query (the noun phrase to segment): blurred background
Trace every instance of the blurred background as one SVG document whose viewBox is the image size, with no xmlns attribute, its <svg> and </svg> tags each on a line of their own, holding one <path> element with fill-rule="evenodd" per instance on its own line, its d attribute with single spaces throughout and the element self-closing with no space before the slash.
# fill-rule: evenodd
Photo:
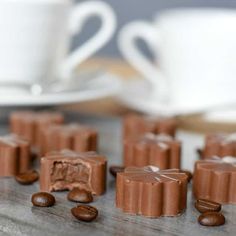
<svg viewBox="0 0 236 236">
<path fill-rule="evenodd" d="M 120 28 L 130 21 L 141 19 L 152 20 L 153 16 L 158 12 L 162 10 L 167 9 L 179 7 L 215 7 L 236 8 L 236 0 L 149 0 L 145 1 L 139 0 L 103 0 L 110 4 L 114 9 L 117 15 L 118 21 L 118 29 L 112 40 L 95 55 L 99 56 L 114 57 L 122 58 L 122 57 L 117 47 L 116 38 Z M 87 39 L 91 35 L 95 32 L 99 25 L 99 22 L 95 19 L 91 19 L 84 28 L 84 32 L 79 35 L 79 37 L 74 37 L 73 48 Z M 140 47 L 148 53 L 148 51 L 143 43 L 140 42 Z M 77 0 L 74 2 L 81 2 L 83 1 Z"/>
</svg>

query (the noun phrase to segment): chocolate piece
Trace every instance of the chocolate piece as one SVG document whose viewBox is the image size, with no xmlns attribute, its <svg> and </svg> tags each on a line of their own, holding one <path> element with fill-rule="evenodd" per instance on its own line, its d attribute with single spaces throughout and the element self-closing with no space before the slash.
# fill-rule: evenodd
<svg viewBox="0 0 236 236">
<path fill-rule="evenodd" d="M 93 201 L 93 197 L 91 193 L 92 192 L 87 191 L 83 189 L 77 188 L 72 189 L 69 193 L 68 192 L 67 199 L 74 202 L 86 203 L 89 203 Z"/>
<path fill-rule="evenodd" d="M 98 215 L 98 210 L 94 207 L 87 205 L 78 205 L 78 206 L 71 209 L 71 212 L 73 216 L 79 220 L 87 222 L 90 222 L 96 219 Z"/>
<path fill-rule="evenodd" d="M 105 192 L 106 184 L 106 164 L 107 162 L 105 157 L 95 153 L 96 152 L 89 152 L 79 153 L 67 150 L 62 150 L 64 151 L 48 153 L 45 157 L 41 158 L 41 168 L 40 187 L 41 191 L 54 191 L 71 190 L 76 187 L 92 192 L 92 194 L 100 195 Z"/>
<path fill-rule="evenodd" d="M 159 171 L 158 167 L 150 166 L 145 167 L 141 168 L 134 167 L 126 168 L 124 173 L 118 173 L 117 177 L 116 190 L 116 206 L 124 211 L 124 212 L 132 214 L 136 214 L 154 218 L 161 216 L 175 216 L 179 214 L 186 208 L 187 188 L 187 176 L 185 173 L 181 173 L 176 169 L 172 169 Z"/>
<path fill-rule="evenodd" d="M 220 204 L 216 202 L 204 199 L 197 199 L 195 203 L 195 207 L 198 211 L 202 213 L 209 212 L 219 212 L 221 209 L 221 204 Z"/>
<path fill-rule="evenodd" d="M 116 179 L 117 173 L 124 172 L 125 167 L 121 166 L 110 166 L 109 170 L 110 174 L 114 176 Z"/>
<path fill-rule="evenodd" d="M 42 130 L 42 144 L 41 148 L 43 156 L 46 152 L 57 151 L 64 149 L 69 149 L 80 152 L 92 151 L 96 151 L 97 147 L 97 131 L 93 128 L 76 124 L 71 124 L 67 125 L 53 125 Z"/>
<path fill-rule="evenodd" d="M 236 158 L 230 157 L 222 157 L 224 158 L 215 157 L 214 159 L 200 160 L 195 163 L 195 167 L 193 181 L 193 192 L 196 198 L 201 198 L 210 200 L 221 203 L 236 203 Z"/>
<path fill-rule="evenodd" d="M 150 133 L 146 133 L 143 137 L 139 137 L 135 139 L 128 139 L 124 141 L 124 166 L 128 167 L 129 166 L 133 166 L 142 167 L 148 165 L 153 165 L 163 169 L 180 168 L 181 144 L 179 141 L 173 139 L 171 136 L 163 134 L 157 135 Z"/>
<path fill-rule="evenodd" d="M 229 134 L 221 133 L 217 133 L 215 134 L 210 134 L 206 136 L 205 141 L 205 146 L 203 150 L 202 158 L 205 159 L 210 158 L 213 156 L 223 157 L 226 156 L 235 156 L 236 158 L 236 133 Z"/>
<path fill-rule="evenodd" d="M 50 207 L 54 205 L 55 203 L 55 198 L 52 194 L 45 192 L 40 192 L 33 194 L 31 198 L 31 201 L 34 206 L 43 207 Z"/>
<path fill-rule="evenodd" d="M 25 172 L 25 171 L 29 170 L 31 162 L 30 149 L 30 147 L 29 142 L 22 138 L 16 135 L 12 134 L 8 135 L 2 136 L 0 138 L 0 176 L 13 176 L 19 173 Z"/>
<path fill-rule="evenodd" d="M 124 139 L 133 138 L 135 138 L 146 133 L 152 133 L 157 134 L 164 133 L 173 136 L 175 136 L 175 132 L 176 130 L 177 124 L 176 120 L 172 118 L 157 117 L 147 116 L 133 115 L 129 115 L 124 118 L 123 127 L 123 131 Z"/>
<path fill-rule="evenodd" d="M 41 140 L 41 130 L 46 127 L 48 127 L 52 124 L 61 124 L 64 122 L 64 118 L 62 114 L 58 112 L 48 112 L 44 111 L 44 112 L 22 111 L 17 111 L 10 114 L 10 127 L 12 132 L 17 134 L 21 136 L 30 141 L 32 145 L 40 146 Z"/>
<path fill-rule="evenodd" d="M 224 215 L 218 212 L 206 212 L 202 214 L 201 214 L 198 219 L 198 221 L 201 225 L 206 226 L 219 226 L 225 224 L 225 219 Z"/>
<path fill-rule="evenodd" d="M 19 174 L 15 176 L 15 180 L 19 183 L 23 185 L 28 185 L 32 184 L 36 181 L 38 180 L 39 176 L 38 172 L 34 170 L 32 170 L 22 173 Z"/>
</svg>

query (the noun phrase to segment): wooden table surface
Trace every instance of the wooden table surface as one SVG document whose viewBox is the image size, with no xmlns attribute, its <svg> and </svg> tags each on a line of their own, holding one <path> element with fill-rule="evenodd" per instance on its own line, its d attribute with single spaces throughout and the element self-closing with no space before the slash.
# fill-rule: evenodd
<svg viewBox="0 0 236 236">
<path fill-rule="evenodd" d="M 28 186 L 19 185 L 13 178 L 0 178 L 0 235 L 27 235 L 34 236 L 38 235 L 42 236 L 79 235 L 94 235 L 98 236 L 103 235 L 114 235 L 118 236 L 131 235 L 139 236 L 144 235 L 152 236 L 156 235 L 175 236 L 205 236 L 236 235 L 236 206 L 228 205 L 223 207 L 223 212 L 227 220 L 224 226 L 210 228 L 201 226 L 197 222 L 197 218 L 199 214 L 193 207 L 193 198 L 191 192 L 191 184 L 189 185 L 187 210 L 181 216 L 175 217 L 163 217 L 156 219 L 150 219 L 139 216 L 131 216 L 123 213 L 118 209 L 116 209 L 114 204 L 115 194 L 115 182 L 113 177 L 108 174 L 107 187 L 107 191 L 105 195 L 96 198 L 92 204 L 99 210 L 99 216 L 93 223 L 86 223 L 78 221 L 71 214 L 69 210 L 77 204 L 65 200 L 68 192 L 61 192 L 53 193 L 57 201 L 55 206 L 48 208 L 43 208 L 33 207 L 30 200 L 33 193 L 39 191 L 39 183 Z M 121 120 L 117 118 L 87 116 L 76 113 L 68 113 L 66 116 L 67 121 L 79 121 L 82 123 L 90 124 L 98 129 L 100 136 L 99 151 L 107 156 L 109 165 L 114 164 L 120 164 L 122 159 L 121 140 Z M 197 158 L 195 148 L 202 145 L 202 136 L 183 131 L 179 131 L 178 136 L 183 142 L 183 167 L 192 169 L 195 158 Z M 2 123 L 0 129 L 1 133 L 5 133 L 8 127 Z"/>
</svg>

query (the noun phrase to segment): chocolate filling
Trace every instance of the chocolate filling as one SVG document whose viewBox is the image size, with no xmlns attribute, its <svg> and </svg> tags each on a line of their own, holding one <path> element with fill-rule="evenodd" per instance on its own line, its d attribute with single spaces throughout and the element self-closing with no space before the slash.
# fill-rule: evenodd
<svg viewBox="0 0 236 236">
<path fill-rule="evenodd" d="M 74 188 L 75 187 L 80 187 L 89 190 L 91 189 L 90 182 L 91 173 L 89 172 L 91 171 L 89 167 L 85 164 L 80 162 L 67 162 L 57 161 L 59 162 L 54 162 L 51 174 L 51 187 L 56 190 L 70 190 Z"/>
</svg>

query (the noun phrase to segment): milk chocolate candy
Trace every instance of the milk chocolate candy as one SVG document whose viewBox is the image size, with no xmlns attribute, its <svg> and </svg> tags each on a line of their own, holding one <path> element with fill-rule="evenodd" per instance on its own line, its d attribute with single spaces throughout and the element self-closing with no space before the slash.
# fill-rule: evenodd
<svg viewBox="0 0 236 236">
<path fill-rule="evenodd" d="M 63 115 L 61 113 L 57 112 L 50 112 L 42 111 L 44 112 L 23 111 L 17 111 L 10 114 L 10 124 L 11 132 L 19 135 L 30 141 L 31 144 L 36 146 L 40 146 L 41 138 L 41 130 L 46 127 L 48 127 L 52 124 L 62 124 L 64 121 Z"/>
<path fill-rule="evenodd" d="M 81 153 L 68 150 L 61 150 L 63 151 L 50 153 L 41 159 L 40 186 L 41 191 L 54 191 L 71 190 L 76 187 L 92 192 L 92 194 L 100 195 L 104 193 L 106 188 L 106 164 L 107 162 L 105 157 L 95 153 L 96 152 L 87 152 Z"/>
<path fill-rule="evenodd" d="M 9 134 L 11 135 L 1 136 L 0 139 L 0 176 L 13 176 L 15 175 L 26 171 L 29 170 L 31 161 L 30 151 L 30 147 L 29 142 L 18 136 L 13 134 Z"/>
<path fill-rule="evenodd" d="M 196 161 L 195 166 L 193 181 L 193 192 L 196 198 L 207 199 L 216 202 L 224 204 L 225 203 L 236 203 L 236 158 L 232 157 L 225 157 L 221 158 L 215 157 L 211 159 Z"/>
<path fill-rule="evenodd" d="M 135 139 L 128 139 L 124 141 L 124 166 L 128 167 L 129 166 L 144 167 L 142 166 L 153 165 L 163 169 L 180 168 L 181 144 L 179 141 L 173 139 L 171 136 L 163 134 L 157 135 L 150 133 L 148 133 L 143 136 Z"/>
<path fill-rule="evenodd" d="M 41 150 L 43 155 L 48 152 L 55 151 L 63 150 L 64 149 L 68 149 L 80 152 L 92 151 L 96 151 L 97 147 L 97 131 L 94 129 L 90 127 L 84 126 L 77 124 L 70 124 L 66 125 L 52 125 L 42 130 L 42 141 Z"/>
<path fill-rule="evenodd" d="M 178 169 L 160 170 L 156 167 L 152 166 L 147 166 L 142 168 L 134 167 L 129 167 L 124 170 L 126 172 L 118 173 L 116 183 L 116 206 L 126 213 L 133 214 L 142 215 L 147 217 L 156 218 L 162 216 L 175 216 L 179 214 L 184 211 L 186 207 L 187 189 L 187 175 L 184 173 L 180 173 Z"/>
<path fill-rule="evenodd" d="M 203 153 L 202 158 L 205 159 L 210 158 L 213 156 L 223 157 L 226 156 L 235 156 L 236 158 L 236 133 L 229 134 L 221 133 L 218 133 L 214 134 L 210 134 L 206 136 L 205 141 L 205 146 L 203 150 Z"/>
<path fill-rule="evenodd" d="M 157 117 L 145 116 L 133 115 L 129 115 L 124 118 L 123 125 L 123 131 L 124 139 L 132 138 L 136 138 L 136 137 L 150 132 L 151 133 L 157 134 L 164 133 L 173 136 L 175 135 L 176 128 L 177 124 L 176 120 L 172 118 Z"/>
</svg>

